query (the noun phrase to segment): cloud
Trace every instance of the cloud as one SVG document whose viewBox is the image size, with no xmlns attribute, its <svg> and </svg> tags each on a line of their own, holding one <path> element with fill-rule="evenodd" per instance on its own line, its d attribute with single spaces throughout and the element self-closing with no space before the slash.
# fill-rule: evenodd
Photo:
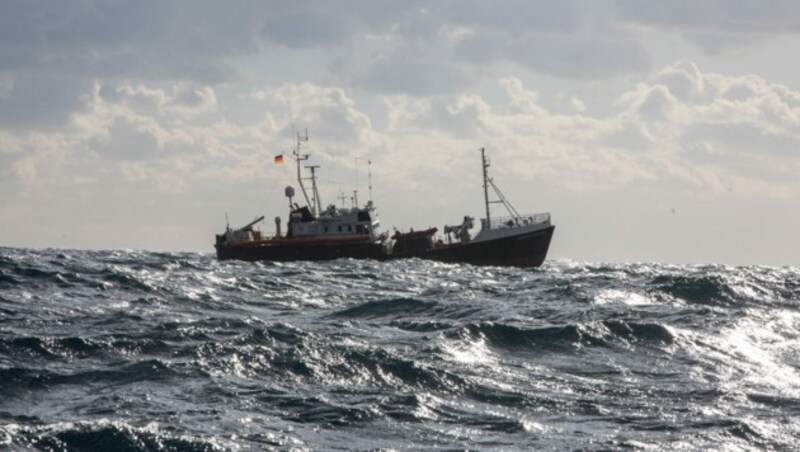
<svg viewBox="0 0 800 452">
<path fill-rule="evenodd" d="M 407 132 L 424 135 L 426 128 L 433 133 L 439 133 L 464 139 L 474 139 L 486 133 L 484 120 L 486 116 L 492 114 L 490 105 L 479 96 L 472 94 L 463 94 L 454 96 L 438 96 L 424 99 L 420 99 L 405 95 L 391 96 L 384 96 L 383 100 L 388 110 L 388 116 L 389 122 L 387 131 L 391 133 L 403 133 Z"/>
<path fill-rule="evenodd" d="M 650 67 L 649 58 L 643 47 L 635 40 L 627 36 L 615 36 L 591 31 L 574 33 L 539 33 L 534 30 L 519 35 L 497 30 L 486 30 L 481 32 L 477 32 L 466 38 L 456 47 L 455 54 L 459 59 L 475 64 L 487 64 L 499 61 L 512 62 L 541 73 L 578 79 L 600 79 L 623 74 L 642 72 Z"/>
<path fill-rule="evenodd" d="M 479 0 L 395 1 L 242 1 L 237 3 L 114 0 L 47 3 L 36 1 L 4 1 L 0 18 L 0 201 L 9 237 L 32 237 L 30 243 L 53 245 L 25 225 L 47 223 L 42 211 L 75 223 L 89 244 L 112 231 L 127 231 L 113 246 L 127 246 L 135 234 L 143 245 L 208 249 L 209 228 L 227 212 L 234 218 L 249 219 L 253 213 L 284 212 L 285 199 L 264 194 L 294 181 L 292 165 L 274 166 L 273 155 L 291 151 L 294 132 L 308 127 L 311 140 L 304 147 L 322 167 L 323 198 L 330 201 L 360 176 L 360 196 L 366 191 L 365 158 L 372 158 L 376 199 L 387 224 L 451 221 L 481 193 L 476 150 L 484 145 L 493 157 L 492 170 L 513 199 L 559 202 L 569 197 L 606 219 L 605 207 L 621 198 L 646 200 L 648 206 L 673 198 L 789 205 L 800 196 L 800 96 L 791 66 L 773 66 L 771 55 L 788 55 L 800 29 L 797 3 L 789 1 L 671 2 L 515 0 L 491 3 Z M 136 230 L 163 222 L 147 236 Z M 198 234 L 195 242 L 182 241 L 188 230 Z"/>
<path fill-rule="evenodd" d="M 490 4 L 475 0 L 441 2 L 344 1 L 333 4 L 315 1 L 281 2 L 238 2 L 232 6 L 204 0 L 187 5 L 170 1 L 133 1 L 60 3 L 6 2 L 0 22 L 0 72 L 17 76 L 60 74 L 90 79 L 185 81 L 207 86 L 233 81 L 243 76 L 240 57 L 257 54 L 271 60 L 283 54 L 274 52 L 275 45 L 295 49 L 326 49 L 321 55 L 330 63 L 352 56 L 354 68 L 342 74 L 352 85 L 394 94 L 424 95 L 449 86 L 442 79 L 461 89 L 477 79 L 469 76 L 491 64 L 513 63 L 541 73 L 580 79 L 597 79 L 647 71 L 651 64 L 642 28 L 676 29 L 705 47 L 737 45 L 737 37 L 749 42 L 798 30 L 798 5 L 789 1 L 771 2 L 768 8 L 756 1 L 698 2 L 687 5 L 671 2 L 642 3 L 625 1 L 512 1 Z"/>
<path fill-rule="evenodd" d="M 797 184 L 786 177 L 786 169 L 800 169 L 800 109 L 797 102 L 799 92 L 777 84 L 772 84 L 757 76 L 726 77 L 720 74 L 703 74 L 693 63 L 682 61 L 658 71 L 635 89 L 621 96 L 620 106 L 637 115 L 619 117 L 633 124 L 639 122 L 652 138 L 649 148 L 663 153 L 696 183 L 705 179 L 701 184 L 720 179 L 737 180 L 752 191 L 753 196 L 797 196 Z M 659 122 L 668 120 L 665 127 L 658 127 Z"/>
<path fill-rule="evenodd" d="M 413 15 L 421 8 L 424 3 L 415 1 L 397 2 L 384 0 L 372 1 L 343 1 L 334 3 L 302 0 L 289 3 L 279 1 L 266 3 L 260 2 L 255 4 L 261 6 L 255 15 L 264 19 L 259 34 L 269 42 L 295 49 L 302 49 L 322 47 L 327 48 L 342 44 L 348 44 L 368 36 L 383 35 L 396 33 L 408 16 Z"/>
<path fill-rule="evenodd" d="M 164 106 L 168 101 L 167 95 L 162 89 L 154 88 L 150 88 L 143 85 L 133 85 L 129 83 L 117 84 L 109 83 L 95 85 L 99 88 L 97 92 L 99 99 L 110 105 L 118 105 L 125 108 L 142 113 L 151 114 L 159 114 Z"/>
<path fill-rule="evenodd" d="M 648 26 L 679 30 L 689 42 L 709 53 L 716 53 L 744 46 L 751 46 L 771 37 L 788 34 L 796 34 L 800 26 L 800 5 L 791 0 L 779 0 L 766 3 L 756 0 L 733 0 L 721 2 L 710 0 L 694 1 L 690 3 L 678 2 L 643 2 L 632 0 L 620 0 L 616 2 L 620 15 L 623 20 Z"/>
<path fill-rule="evenodd" d="M 10 129 L 22 127 L 52 127 L 60 125 L 67 121 L 74 112 L 79 111 L 85 107 L 84 97 L 90 90 L 92 86 L 90 81 L 70 76 L 50 75 L 34 75 L 23 77 L 14 77 L 4 96 L 0 97 L 0 127 Z"/>
<path fill-rule="evenodd" d="M 428 51 L 426 47 L 408 46 L 386 53 L 380 53 L 373 55 L 370 59 L 369 65 L 363 73 L 355 75 L 354 84 L 380 93 L 391 94 L 407 94 L 417 96 L 425 96 L 458 92 L 468 86 L 474 81 L 475 77 L 468 74 L 464 68 L 450 62 L 439 54 Z"/>
<path fill-rule="evenodd" d="M 340 44 L 354 33 L 355 20 L 335 7 L 330 10 L 321 10 L 325 7 L 320 4 L 320 8 L 303 11 L 294 11 L 276 14 L 268 17 L 261 31 L 262 36 L 271 41 L 293 48 L 306 48 L 320 46 L 335 46 Z"/>
<path fill-rule="evenodd" d="M 315 136 L 322 137 L 318 145 L 325 149 L 332 155 L 346 155 L 351 156 L 355 153 L 383 152 L 384 139 L 374 132 L 371 119 L 362 111 L 358 109 L 354 101 L 342 88 L 333 86 L 322 86 L 311 83 L 285 84 L 278 88 L 270 88 L 253 93 L 254 98 L 266 104 L 268 110 L 278 112 L 280 116 L 277 121 L 289 140 L 293 140 L 291 134 L 286 134 L 285 131 L 293 127 L 310 129 Z"/>
<path fill-rule="evenodd" d="M 0 27 L 3 44 L 0 48 L 0 61 L 4 71 L 29 74 L 62 73 L 78 76 L 120 78 L 176 78 L 207 83 L 233 79 L 237 72 L 228 61 L 242 54 L 253 53 L 258 49 L 257 31 L 260 24 L 252 6 L 244 3 L 230 7 L 212 2 L 197 2 L 190 8 L 182 8 L 172 2 L 129 1 L 103 2 L 88 1 L 75 3 L 8 2 L 4 4 Z"/>
<path fill-rule="evenodd" d="M 732 32 L 749 33 L 776 33 L 795 32 L 800 19 L 797 13 L 800 12 L 800 5 L 790 0 L 779 0 L 771 2 L 767 8 L 762 1 L 755 0 L 732 0 L 724 2 L 709 0 L 700 0 L 687 4 L 672 2 L 653 2 L 645 4 L 632 0 L 620 0 L 616 2 L 622 15 L 636 21 L 649 24 L 675 27 L 685 29 L 728 30 Z"/>
<path fill-rule="evenodd" d="M 390 94 L 366 101 L 351 88 L 333 84 L 306 82 L 271 85 L 241 97 L 218 94 L 230 89 L 183 81 L 165 82 L 95 80 L 79 99 L 80 107 L 60 122 L 0 130 L 0 204 L 47 206 L 57 197 L 66 201 L 47 211 L 80 212 L 81 221 L 99 222 L 118 231 L 132 229 L 107 218 L 136 211 L 138 218 L 166 218 L 174 208 L 206 225 L 213 224 L 229 211 L 233 222 L 249 219 L 256 213 L 283 213 L 286 204 L 282 196 L 264 194 L 294 183 L 293 167 L 272 165 L 273 155 L 291 150 L 293 130 L 308 127 L 312 140 L 304 146 L 323 167 L 320 179 L 323 201 L 332 202 L 338 194 L 357 188 L 362 202 L 367 194 L 364 156 L 373 160 L 374 196 L 388 227 L 448 223 L 462 213 L 459 206 L 474 206 L 480 191 L 477 148 L 485 146 L 492 157 L 492 170 L 508 195 L 525 211 L 552 201 L 547 193 L 590 199 L 599 206 L 621 195 L 661 200 L 678 197 L 720 200 L 735 193 L 736 199 L 767 200 L 786 203 L 800 196 L 796 175 L 800 169 L 800 92 L 755 75 L 733 76 L 705 71 L 696 64 L 685 59 L 617 85 L 600 85 L 614 99 L 604 111 L 586 107 L 592 101 L 585 92 L 569 89 L 555 93 L 511 75 L 497 76 L 493 90 L 450 92 L 433 95 Z M 210 230 L 194 245 L 164 241 L 174 247 L 205 246 Z M 190 230 L 188 219 L 177 230 Z"/>
<path fill-rule="evenodd" d="M 666 86 L 659 84 L 647 85 L 649 84 L 640 84 L 635 91 L 627 92 L 620 100 L 620 104 L 626 107 L 630 113 L 637 115 L 646 122 L 651 124 L 671 122 L 673 123 L 678 120 L 676 112 L 680 106 L 679 102 Z"/>
<path fill-rule="evenodd" d="M 704 77 L 697 66 L 690 61 L 682 60 L 659 70 L 649 79 L 651 84 L 656 84 L 665 86 L 671 95 L 681 100 L 689 102 L 697 100 L 705 94 L 706 88 L 704 84 Z"/>
<path fill-rule="evenodd" d="M 368 115 L 343 87 L 305 82 L 264 88 L 243 101 L 246 109 L 267 112 L 257 120 L 238 124 L 208 116 L 219 107 L 214 88 L 180 81 L 168 87 L 136 83 L 96 83 L 90 94 L 84 96 L 81 110 L 71 116 L 61 128 L 20 130 L 0 134 L 6 173 L 19 181 L 29 183 L 46 178 L 52 182 L 91 177 L 82 168 L 102 167 L 105 177 L 132 180 L 178 181 L 176 188 L 210 180 L 228 181 L 257 179 L 273 155 L 292 148 L 292 129 L 309 128 L 315 157 L 330 167 L 330 173 L 354 170 L 356 157 L 382 156 L 393 161 L 392 171 L 398 185 L 413 179 L 444 177 L 459 185 L 456 173 L 469 167 L 458 155 L 483 145 L 508 153 L 503 169 L 524 178 L 533 178 L 576 191 L 641 184 L 668 184 L 684 190 L 723 191 L 727 180 L 735 180 L 751 189 L 753 194 L 781 197 L 799 195 L 790 175 L 800 167 L 800 92 L 755 76 L 732 77 L 703 71 L 690 61 L 679 61 L 634 81 L 621 91 L 607 116 L 591 116 L 584 107 L 559 112 L 546 105 L 539 94 L 514 77 L 500 77 L 496 83 L 505 98 L 488 98 L 472 92 L 432 96 L 387 95 L 382 98 L 385 120 Z M 572 94 L 569 100 L 580 107 L 584 101 Z M 441 168 L 450 168 L 451 176 L 443 174 Z M 428 160 L 431 165 L 420 165 L 420 159 Z"/>
<path fill-rule="evenodd" d="M 135 1 L 59 3 L 15 2 L 5 3 L 0 23 L 0 125 L 63 122 L 82 107 L 80 100 L 97 80 L 105 84 L 186 85 L 181 104 L 161 105 L 191 115 L 213 112 L 215 100 L 208 90 L 253 78 L 263 67 L 241 64 L 243 56 L 251 56 L 292 73 L 277 82 L 302 82 L 290 68 L 311 69 L 314 83 L 334 84 L 358 91 L 423 97 L 464 93 L 509 71 L 509 64 L 524 71 L 577 80 L 598 80 L 647 73 L 653 65 L 651 51 L 645 44 L 648 29 L 680 30 L 685 36 L 719 34 L 719 40 L 736 46 L 732 36 L 741 34 L 746 42 L 797 31 L 797 7 L 791 2 L 772 3 L 768 9 L 753 1 L 696 2 L 689 6 L 660 2 L 644 5 L 639 2 L 513 1 L 490 5 L 480 1 L 441 1 L 434 2 L 348 1 L 331 4 L 313 1 L 283 2 L 238 2 L 232 6 L 204 0 L 187 5 L 170 1 Z M 674 85 L 679 80 L 663 81 L 674 97 L 685 95 Z M 281 69 L 269 69 L 272 76 L 280 77 Z M 693 76 L 676 73 L 661 76 Z M 44 103 L 53 108 L 36 108 Z"/>
<path fill-rule="evenodd" d="M 632 186 L 672 187 L 680 191 L 718 193 L 728 192 L 730 181 L 737 181 L 740 190 L 752 196 L 782 197 L 799 196 L 798 185 L 790 175 L 800 169 L 800 128 L 798 124 L 798 92 L 754 76 L 733 77 L 703 72 L 691 62 L 680 61 L 644 77 L 617 96 L 614 109 L 608 116 L 592 117 L 582 110 L 558 113 L 542 105 L 537 93 L 525 87 L 519 79 L 507 77 L 498 80 L 507 97 L 505 104 L 487 100 L 476 95 L 445 96 L 426 99 L 416 99 L 403 96 L 386 97 L 389 130 L 394 140 L 438 140 L 448 149 L 470 146 L 463 140 L 505 150 L 505 158 L 515 163 L 503 169 L 521 177 L 547 181 L 551 184 L 578 190 Z M 453 136 L 449 141 L 437 136 Z"/>
<path fill-rule="evenodd" d="M 208 86 L 198 86 L 184 82 L 175 85 L 173 94 L 166 104 L 165 109 L 182 116 L 194 116 L 213 112 L 217 106 L 217 100 L 214 90 Z"/>
</svg>

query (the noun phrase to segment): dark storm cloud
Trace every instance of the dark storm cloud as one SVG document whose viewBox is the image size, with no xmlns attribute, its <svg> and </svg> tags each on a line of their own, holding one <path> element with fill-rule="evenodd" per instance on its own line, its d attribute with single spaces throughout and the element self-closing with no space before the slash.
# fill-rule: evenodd
<svg viewBox="0 0 800 452">
<path fill-rule="evenodd" d="M 69 76 L 47 75 L 33 75 L 16 80 L 8 93 L 0 98 L 0 128 L 41 127 L 47 128 L 58 125 L 66 121 L 71 113 L 83 109 L 85 105 L 82 96 L 90 91 L 92 85 L 88 80 Z"/>
<path fill-rule="evenodd" d="M 523 37 L 513 37 L 503 33 L 487 31 L 474 34 L 459 44 L 455 49 L 455 55 L 462 60 L 486 63 L 498 60 L 511 61 L 539 72 L 553 75 L 579 79 L 601 78 L 616 75 L 643 71 L 649 68 L 650 62 L 647 53 L 643 47 L 634 41 L 618 37 L 595 34 L 540 34 L 532 33 Z"/>
<path fill-rule="evenodd" d="M 205 84 L 230 80 L 236 77 L 238 71 L 230 61 L 237 56 L 258 51 L 260 21 L 251 4 L 207 2 L 115 1 L 43 2 L 27 1 L 5 1 L 0 4 L 0 76 L 9 81 L 10 89 L 0 97 L 0 126 L 9 127 L 52 125 L 64 122 L 81 107 L 80 98 L 90 95 L 95 80 L 141 80 L 174 82 L 184 80 Z"/>
<path fill-rule="evenodd" d="M 367 69 L 355 77 L 356 83 L 376 92 L 396 94 L 407 94 L 417 96 L 424 96 L 455 92 L 467 87 L 476 77 L 450 59 L 441 58 L 437 51 L 433 51 L 421 44 L 407 44 L 386 54 L 374 55 Z"/>
<path fill-rule="evenodd" d="M 789 32 L 797 32 L 800 25 L 800 4 L 793 0 L 773 0 L 766 2 L 762 0 L 695 0 L 691 2 L 652 2 L 633 0 L 618 0 L 617 4 L 623 18 L 636 22 L 685 29 L 707 30 L 722 29 L 730 31 L 774 33 Z"/>
<path fill-rule="evenodd" d="M 678 29 L 688 41 L 708 52 L 715 52 L 759 41 L 768 37 L 783 34 L 796 34 L 800 29 L 800 3 L 793 0 L 777 0 L 773 1 L 753 0 L 730 0 L 726 1 L 700 0 L 689 2 L 678 2 L 619 0 L 617 4 L 621 20 L 634 24 L 642 24 L 662 28 Z"/>
<path fill-rule="evenodd" d="M 262 10 L 261 14 L 264 19 L 261 36 L 269 42 L 293 48 L 332 47 L 349 41 L 356 40 L 366 34 L 382 34 L 390 32 L 395 25 L 402 22 L 407 15 L 418 7 L 418 3 L 411 1 L 378 0 L 374 1 L 353 0 L 328 2 L 312 1 L 278 2 L 269 10 Z"/>
<path fill-rule="evenodd" d="M 320 45 L 330 46 L 339 44 L 345 39 L 350 37 L 355 25 L 354 21 L 348 17 L 337 13 L 312 11 L 308 12 L 293 12 L 268 18 L 262 30 L 262 35 L 266 38 L 289 47 L 298 48 L 314 47 Z"/>
<path fill-rule="evenodd" d="M 455 22 L 471 28 L 473 32 L 454 48 L 454 55 L 462 61 L 483 64 L 499 60 L 513 62 L 542 73 L 570 78 L 589 79 L 643 71 L 650 67 L 649 57 L 643 46 L 624 24 L 618 22 L 608 1 L 591 2 L 581 1 L 510 1 L 497 4 L 477 1 L 449 3 L 448 15 Z"/>
<path fill-rule="evenodd" d="M 181 7 L 177 3 L 152 1 L 65 2 L 11 1 L 3 3 L 0 18 L 0 62 L 3 72 L 14 71 L 22 74 L 58 72 L 97 77 L 142 78 L 146 79 L 175 78 L 211 82 L 230 79 L 236 74 L 227 59 L 258 50 L 257 25 L 249 7 L 243 4 L 231 4 L 194 2 Z"/>
<path fill-rule="evenodd" d="M 512 0 L 497 2 L 489 2 L 481 0 L 457 0 L 445 2 L 445 7 L 441 8 L 441 12 L 445 14 L 448 20 L 467 26 L 475 26 L 483 28 L 507 30 L 514 33 L 525 32 L 533 30 L 545 30 L 563 32 L 575 31 L 584 21 L 587 11 L 591 5 L 584 1 L 565 0 L 561 1 L 539 0 Z"/>
<path fill-rule="evenodd" d="M 140 83 L 160 82 L 211 85 L 238 79 L 242 57 L 269 59 L 276 45 L 292 49 L 326 48 L 328 73 L 343 85 L 383 93 L 402 93 L 419 96 L 457 92 L 471 85 L 494 62 L 511 62 L 536 72 L 575 79 L 594 79 L 646 71 L 652 63 L 637 28 L 641 25 L 681 29 L 689 39 L 702 40 L 706 49 L 722 47 L 751 36 L 790 32 L 800 29 L 797 3 L 741 1 L 677 3 L 673 2 L 512 0 L 496 2 L 478 0 L 406 1 L 234 1 L 93 1 L 49 2 L 32 0 L 0 2 L 0 77 L 11 81 L 12 91 L 2 94 L 0 119 L 4 124 L 55 121 L 68 115 L 95 80 Z M 48 77 L 57 79 L 53 86 L 33 87 Z M 35 107 L 52 98 L 51 110 Z"/>
</svg>

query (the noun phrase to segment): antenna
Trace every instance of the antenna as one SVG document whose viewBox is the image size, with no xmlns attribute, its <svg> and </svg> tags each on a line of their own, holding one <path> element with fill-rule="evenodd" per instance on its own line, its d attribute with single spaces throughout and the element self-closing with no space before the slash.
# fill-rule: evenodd
<svg viewBox="0 0 800 452">
<path fill-rule="evenodd" d="M 488 190 L 489 181 L 488 172 L 488 168 L 490 164 L 485 155 L 485 148 L 480 148 L 481 155 L 482 161 L 483 181 L 483 185 L 485 198 L 485 204 L 486 216 L 485 225 L 486 229 L 491 229 L 491 221 L 489 205 Z"/>
<path fill-rule="evenodd" d="M 359 166 L 358 168 L 359 161 L 368 160 L 368 171 L 369 193 L 369 200 L 372 201 L 371 173 L 371 159 L 367 157 L 355 157 L 355 185 L 357 189 L 359 186 Z M 358 207 L 357 196 L 356 197 L 356 207 Z"/>
<path fill-rule="evenodd" d="M 307 127 L 303 136 L 301 136 L 299 132 L 296 132 L 297 146 L 297 150 L 299 153 L 300 143 L 305 142 L 309 141 L 308 133 L 307 132 Z"/>
<path fill-rule="evenodd" d="M 301 161 L 308 160 L 309 156 L 306 154 L 301 154 L 300 151 L 301 144 L 309 140 L 306 128 L 305 136 L 301 137 L 299 133 L 295 132 L 296 140 L 295 148 L 293 151 L 293 155 L 296 161 L 297 171 L 297 179 L 304 196 L 307 205 L 311 206 L 312 210 L 314 207 L 310 201 L 304 185 L 301 173 Z M 294 130 L 294 125 L 292 124 L 293 132 Z"/>
<path fill-rule="evenodd" d="M 370 204 L 373 200 L 372 191 L 372 187 L 371 166 L 371 159 L 368 159 L 368 180 L 369 198 Z"/>
</svg>

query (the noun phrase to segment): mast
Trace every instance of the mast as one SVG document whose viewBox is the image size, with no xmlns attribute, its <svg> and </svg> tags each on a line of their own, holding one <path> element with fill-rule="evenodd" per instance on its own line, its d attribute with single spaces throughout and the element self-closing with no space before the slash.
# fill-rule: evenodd
<svg viewBox="0 0 800 452">
<path fill-rule="evenodd" d="M 322 212 L 321 203 L 316 183 L 315 170 L 321 166 L 317 165 L 310 165 L 305 167 L 310 170 L 311 174 L 312 190 L 312 198 L 311 209 L 314 216 L 316 216 L 318 212 Z"/>
<path fill-rule="evenodd" d="M 486 230 L 491 228 L 491 222 L 489 206 L 490 203 L 496 203 L 503 204 L 511 218 L 516 222 L 520 221 L 521 217 L 517 211 L 488 174 L 488 168 L 490 165 L 489 159 L 485 155 L 485 148 L 480 148 L 481 153 L 483 170 L 484 185 L 483 183 L 485 200 L 486 214 L 486 220 L 483 226 Z M 494 191 L 497 199 L 491 201 L 489 200 L 488 191 L 489 185 Z"/>
<path fill-rule="evenodd" d="M 301 174 L 301 161 L 307 160 L 310 157 L 306 154 L 300 154 L 300 147 L 302 142 L 306 142 L 309 140 L 306 129 L 305 137 L 304 135 L 302 138 L 298 131 L 296 137 L 296 146 L 293 152 L 294 157 L 296 161 L 297 171 L 297 180 L 306 201 L 306 204 L 312 206 L 312 209 L 315 208 L 311 204 L 305 188 Z"/>
<path fill-rule="evenodd" d="M 372 158 L 368 159 L 368 179 L 369 197 L 369 201 L 372 202 L 373 201 L 372 192 L 372 182 L 371 163 L 371 159 Z"/>
<path fill-rule="evenodd" d="M 356 173 L 356 187 L 360 186 L 359 185 L 359 178 L 358 165 L 359 161 L 367 160 L 368 168 L 368 184 L 369 196 L 369 200 L 371 203 L 373 199 L 372 196 L 372 178 L 371 167 L 372 163 L 370 157 L 355 157 Z M 356 195 L 356 207 L 358 206 L 357 197 Z"/>
<path fill-rule="evenodd" d="M 484 225 L 486 230 L 491 228 L 491 223 L 489 206 L 488 189 L 489 178 L 488 177 L 488 171 L 489 163 L 486 158 L 485 153 L 485 148 L 480 148 L 482 161 L 483 175 L 483 187 L 484 189 L 485 201 L 486 219 Z"/>
</svg>

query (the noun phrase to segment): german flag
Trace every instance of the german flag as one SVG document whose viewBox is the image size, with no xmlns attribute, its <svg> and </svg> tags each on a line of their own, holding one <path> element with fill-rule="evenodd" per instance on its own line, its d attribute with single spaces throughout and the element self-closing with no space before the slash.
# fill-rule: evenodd
<svg viewBox="0 0 800 452">
<path fill-rule="evenodd" d="M 282 154 L 274 157 L 274 164 L 278 165 L 283 164 L 283 162 L 284 158 Z"/>
</svg>

